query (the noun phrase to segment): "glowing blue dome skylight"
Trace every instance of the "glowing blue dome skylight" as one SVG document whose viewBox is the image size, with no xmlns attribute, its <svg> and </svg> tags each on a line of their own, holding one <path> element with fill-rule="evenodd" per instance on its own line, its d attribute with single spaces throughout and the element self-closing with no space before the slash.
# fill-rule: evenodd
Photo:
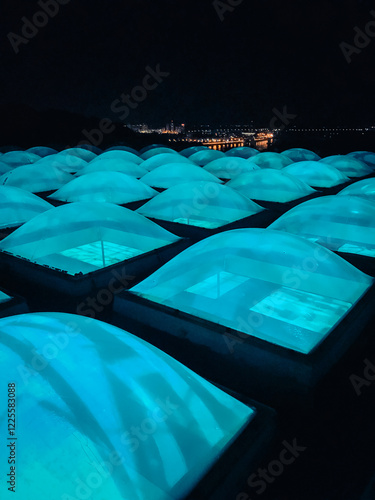
<svg viewBox="0 0 375 500">
<path fill-rule="evenodd" d="M 194 181 L 202 181 L 222 183 L 216 176 L 193 164 L 187 163 L 173 163 L 164 165 L 153 170 L 140 179 L 141 181 L 152 187 L 159 188 L 164 188 L 166 189 L 178 184 Z"/>
<path fill-rule="evenodd" d="M 227 185 L 247 197 L 251 199 L 274 202 L 284 203 L 304 197 L 314 193 L 314 189 L 309 186 L 297 178 L 282 171 L 271 169 L 261 169 L 255 171 L 243 174 L 230 181 Z"/>
<path fill-rule="evenodd" d="M 133 162 L 137 164 L 139 164 L 143 163 L 143 160 L 137 155 L 131 152 L 122 150 L 110 150 L 112 151 L 107 151 L 98 156 L 93 160 L 90 162 L 92 163 L 109 159 L 121 160 Z"/>
<path fill-rule="evenodd" d="M 109 203 L 73 203 L 49 210 L 35 217 L 16 230 L 0 242 L 0 250 L 5 250 L 14 255 L 22 257 L 40 265 L 57 268 L 73 275 L 80 273 L 85 274 L 118 263 L 175 242 L 180 239 L 142 216 L 128 209 Z"/>
<path fill-rule="evenodd" d="M 35 163 L 36 161 L 40 160 L 40 156 L 30 152 L 24 151 L 13 151 L 5 153 L 1 156 L 1 161 L 13 167 Z"/>
<path fill-rule="evenodd" d="M 232 148 L 225 153 L 226 156 L 233 157 L 240 157 L 246 159 L 247 159 L 260 153 L 259 152 L 256 148 L 249 147 L 243 146 L 245 147 L 236 147 Z"/>
<path fill-rule="evenodd" d="M 64 150 L 57 154 L 60 156 L 71 155 L 72 155 L 89 162 L 97 158 L 97 156 L 94 152 L 81 148 L 77 147 L 75 148 L 71 148 Z"/>
<path fill-rule="evenodd" d="M 149 149 L 141 154 L 140 157 L 144 160 L 146 160 L 156 155 L 163 154 L 163 153 L 170 154 L 178 155 L 178 153 L 174 150 L 170 148 L 166 147 L 157 147 L 155 148 Z"/>
<path fill-rule="evenodd" d="M 183 251 L 146 279 L 132 288 L 130 292 L 149 300 L 272 343 L 306 354 L 316 348 L 371 286 L 374 280 L 326 248 L 289 233 L 267 229 L 241 229 L 220 233 L 205 239 Z M 301 264 L 309 262 L 303 268 L 303 279 L 301 279 Z"/>
<path fill-rule="evenodd" d="M 86 161 L 74 155 L 68 155 L 63 156 L 55 154 L 44 157 L 34 164 L 42 169 L 53 167 L 54 168 L 56 167 L 65 172 L 70 173 L 75 173 L 86 167 L 88 164 Z"/>
<path fill-rule="evenodd" d="M 67 184 L 51 195 L 50 198 L 62 201 L 71 202 L 105 202 L 119 204 L 124 204 L 136 201 L 146 200 L 154 196 L 158 193 L 147 185 L 133 177 L 119 172 L 105 172 L 99 171 L 80 176 Z"/>
<path fill-rule="evenodd" d="M 0 290 L 0 304 L 4 304 L 4 303 L 9 301 L 13 298 L 11 297 Z"/>
<path fill-rule="evenodd" d="M 375 168 L 375 154 L 374 152 L 364 151 L 358 151 L 350 153 L 346 156 L 354 158 L 363 162 L 370 166 L 370 167 Z"/>
<path fill-rule="evenodd" d="M 18 188 L 6 186 L 0 186 L 0 229 L 19 226 L 37 215 L 53 208 L 53 206 L 37 196 L 27 191 Z"/>
<path fill-rule="evenodd" d="M 337 169 L 332 165 L 318 161 L 299 161 L 301 162 L 294 163 L 284 168 L 283 172 L 294 176 L 311 186 L 319 188 L 329 188 L 349 181 L 349 177 L 345 176 L 341 171 Z"/>
<path fill-rule="evenodd" d="M 203 167 L 203 169 L 211 173 L 217 177 L 223 179 L 232 179 L 237 177 L 242 174 L 259 169 L 257 165 L 249 162 L 245 159 L 240 157 L 229 156 L 229 157 L 220 158 L 212 161 Z"/>
<path fill-rule="evenodd" d="M 210 383 L 155 347 L 123 330 L 97 320 L 76 315 L 57 313 L 35 313 L 18 315 L 0 320 L 1 365 L 4 373 L 13 374 L 10 379 L 16 386 L 18 451 L 17 462 L 17 497 L 24 500 L 52 498 L 66 500 L 82 498 L 97 500 L 168 500 L 185 498 L 253 419 L 257 412 Z M 3 446 L 0 451 L 0 471 L 3 478 L 9 470 L 7 460 L 9 447 Z M 7 421 L 2 411 L 0 422 L 3 427 Z"/>
<path fill-rule="evenodd" d="M 89 163 L 81 170 L 76 174 L 79 176 L 84 175 L 95 172 L 120 172 L 134 177 L 139 178 L 146 174 L 147 172 L 143 165 L 138 165 L 133 162 L 120 159 L 105 159 L 103 160 Z"/>
<path fill-rule="evenodd" d="M 365 199 L 375 202 L 375 178 L 371 178 L 369 179 L 364 179 L 356 182 L 348 186 L 338 193 L 337 194 L 341 196 L 358 196 Z"/>
<path fill-rule="evenodd" d="M 304 148 L 292 148 L 287 150 L 286 150 L 281 153 L 282 155 L 287 157 L 293 161 L 293 162 L 308 161 L 318 161 L 322 158 L 318 155 L 312 151 Z"/>
<path fill-rule="evenodd" d="M 139 154 L 137 150 L 133 148 L 127 146 L 117 145 L 118 146 L 113 146 L 111 147 L 106 149 L 105 152 L 114 151 L 125 151 L 130 152 L 136 155 L 137 156 L 139 156 Z"/>
<path fill-rule="evenodd" d="M 143 162 L 142 167 L 148 171 L 151 171 L 159 167 L 169 163 L 185 163 L 194 164 L 185 157 L 180 155 L 176 155 L 168 153 L 162 153 L 151 157 Z"/>
<path fill-rule="evenodd" d="M 237 220 L 250 216 L 263 210 L 264 209 L 229 187 L 221 185 L 217 183 L 197 181 L 199 182 L 182 183 L 168 189 L 161 193 L 141 207 L 137 211 L 141 214 L 148 217 L 177 223 L 209 228 L 216 228 Z"/>
<path fill-rule="evenodd" d="M 221 151 L 210 149 L 206 149 L 208 150 L 201 150 L 196 152 L 189 156 L 189 159 L 197 165 L 201 166 L 205 166 L 213 160 L 225 157 L 225 154 Z"/>
<path fill-rule="evenodd" d="M 54 149 L 49 147 L 41 146 L 37 146 L 28 149 L 27 152 L 35 154 L 40 157 L 44 157 L 48 156 L 52 154 L 57 154 L 57 151 Z"/>
<path fill-rule="evenodd" d="M 269 228 L 285 231 L 296 234 L 322 245 L 334 251 L 350 253 L 375 257 L 375 202 L 370 201 L 356 196 L 339 196 L 326 196 L 307 201 L 288 211 L 273 223 Z"/>
<path fill-rule="evenodd" d="M 48 168 L 41 167 L 38 162 L 31 165 L 26 165 L 18 167 L 4 174 L 0 178 L 0 185 L 18 187 L 34 193 L 50 191 L 58 189 L 73 179 L 71 175 L 56 167 L 51 166 Z"/>
<path fill-rule="evenodd" d="M 268 152 L 263 152 L 248 159 L 248 161 L 253 163 L 257 165 L 261 168 L 282 169 L 294 162 L 286 156 L 284 156 L 278 153 Z"/>
<path fill-rule="evenodd" d="M 319 161 L 333 166 L 344 174 L 348 177 L 360 177 L 368 175 L 372 173 L 373 169 L 363 162 L 354 158 L 349 157 L 344 155 L 336 155 L 332 156 L 326 157 Z"/>
<path fill-rule="evenodd" d="M 180 151 L 180 155 L 187 157 L 189 157 L 193 154 L 200 151 L 208 150 L 209 148 L 205 146 L 193 146 L 183 149 L 184 150 Z"/>
</svg>

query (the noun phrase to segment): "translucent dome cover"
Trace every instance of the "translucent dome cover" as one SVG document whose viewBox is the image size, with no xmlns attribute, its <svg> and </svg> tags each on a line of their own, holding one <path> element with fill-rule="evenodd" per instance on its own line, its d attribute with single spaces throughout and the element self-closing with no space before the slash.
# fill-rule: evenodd
<svg viewBox="0 0 375 500">
<path fill-rule="evenodd" d="M 375 168 L 375 154 L 374 152 L 364 151 L 358 151 L 350 153 L 346 156 L 352 157 L 361 161 L 374 168 Z"/>
<path fill-rule="evenodd" d="M 93 162 L 87 165 L 81 170 L 76 175 L 84 175 L 95 172 L 120 172 L 134 177 L 139 178 L 146 174 L 147 172 L 143 165 L 138 165 L 133 162 L 120 159 L 104 159 L 104 160 Z"/>
<path fill-rule="evenodd" d="M 226 156 L 233 157 L 240 157 L 246 159 L 247 159 L 260 153 L 257 149 L 250 147 L 245 146 L 243 147 L 238 147 L 232 148 L 226 152 L 225 153 Z"/>
<path fill-rule="evenodd" d="M 197 152 L 205 150 L 209 150 L 209 148 L 205 146 L 193 146 L 186 148 L 181 151 L 180 150 L 180 155 L 182 155 L 186 157 L 190 157 L 193 154 Z"/>
<path fill-rule="evenodd" d="M 0 186 L 0 229 L 15 227 L 20 225 L 31 219 L 35 216 L 46 211 L 53 208 L 53 206 L 37 196 L 27 191 L 17 188 L 5 186 Z"/>
<path fill-rule="evenodd" d="M 323 247 L 291 234 L 265 229 L 241 229 L 221 233 L 207 238 L 185 250 L 143 281 L 131 289 L 132 293 L 153 301 L 284 347 L 306 354 L 312 351 L 330 332 L 373 283 L 373 279 L 358 270 L 343 259 Z M 303 279 L 301 279 L 301 265 L 303 265 Z"/>
<path fill-rule="evenodd" d="M 38 264 L 57 268 L 73 275 L 80 273 L 85 274 L 131 258 L 164 246 L 180 239 L 139 214 L 125 208 L 110 203 L 72 203 L 55 208 L 35 217 L 16 230 L 0 242 L 0 249 L 28 259 Z"/>
<path fill-rule="evenodd" d="M 111 151 L 107 151 L 98 156 L 93 160 L 90 162 L 93 163 L 99 161 L 107 160 L 109 159 L 122 160 L 135 163 L 139 165 L 139 164 L 143 163 L 143 160 L 137 155 L 133 153 L 128 151 L 118 150 L 113 150 Z"/>
<path fill-rule="evenodd" d="M 35 165 L 41 168 L 57 167 L 61 170 L 68 173 L 75 173 L 86 167 L 88 164 L 86 161 L 74 155 L 68 155 L 62 156 L 57 154 L 55 155 L 50 155 L 39 160 Z"/>
<path fill-rule="evenodd" d="M 9 301 L 10 299 L 11 301 L 11 297 L 6 294 L 0 290 L 0 304 L 2 304 Z"/>
<path fill-rule="evenodd" d="M 217 159 L 225 157 L 225 154 L 221 151 L 210 149 L 206 149 L 208 150 L 202 150 L 195 153 L 189 156 L 189 159 L 197 165 L 202 166 L 204 166 L 214 160 Z"/>
<path fill-rule="evenodd" d="M 142 167 L 148 171 L 151 171 L 159 167 L 169 163 L 185 163 L 194 164 L 190 160 L 185 157 L 178 154 L 176 155 L 171 154 L 167 153 L 162 153 L 152 157 L 148 159 L 143 162 Z"/>
<path fill-rule="evenodd" d="M 193 164 L 187 163 L 172 163 L 161 166 L 150 172 L 140 179 L 141 181 L 152 187 L 161 188 L 169 188 L 175 185 L 193 181 L 202 181 L 222 183 L 216 176 Z"/>
<path fill-rule="evenodd" d="M 97 158 L 97 156 L 94 152 L 81 148 L 77 147 L 75 148 L 70 148 L 62 151 L 57 155 L 62 156 L 69 155 L 73 155 L 86 161 L 89 162 Z"/>
<path fill-rule="evenodd" d="M 244 173 L 259 169 L 257 165 L 249 162 L 245 159 L 240 157 L 235 157 L 234 156 L 230 157 L 220 158 L 212 161 L 202 168 L 205 170 L 222 179 L 232 179 Z"/>
<path fill-rule="evenodd" d="M 257 165 L 261 168 L 267 168 L 280 170 L 294 162 L 291 159 L 278 153 L 270 152 L 264 152 L 252 157 L 247 160 Z"/>
<path fill-rule="evenodd" d="M 142 154 L 150 150 L 159 148 L 163 148 L 166 147 L 162 144 L 161 144 L 153 143 L 155 144 L 148 145 L 144 147 L 139 150 L 139 154 Z M 168 148 L 166 149 L 171 149 L 169 148 Z"/>
<path fill-rule="evenodd" d="M 333 166 L 340 171 L 345 175 L 349 177 L 358 177 L 365 176 L 372 173 L 373 169 L 366 164 L 354 158 L 349 157 L 344 155 L 335 155 L 333 156 L 326 157 L 319 161 Z"/>
<path fill-rule="evenodd" d="M 91 144 L 85 144 L 79 143 L 76 147 L 90 151 L 96 154 L 97 155 L 101 154 L 103 151 L 102 149 L 98 147 Z"/>
<path fill-rule="evenodd" d="M 141 214 L 148 217 L 179 223 L 208 228 L 216 228 L 234 221 L 250 216 L 263 210 L 263 208 L 253 202 L 230 188 L 216 183 L 199 181 L 194 182 L 179 184 L 164 191 L 148 202 L 137 210 Z"/>
<path fill-rule="evenodd" d="M 137 156 L 139 156 L 139 154 L 137 150 L 133 148 L 126 146 L 120 145 L 116 145 L 118 146 L 113 146 L 109 148 L 106 149 L 105 152 L 114 151 L 125 151 L 130 152 L 136 155 Z"/>
<path fill-rule="evenodd" d="M 168 500 L 185 498 L 255 416 L 255 411 L 213 385 L 158 349 L 125 331 L 97 320 L 64 313 L 35 313 L 13 316 L 0 320 L 1 346 L 0 356 L 3 373 L 12 374 L 11 381 L 16 384 L 17 410 L 17 430 L 22 436 L 17 457 L 17 498 L 24 499 L 50 498 L 66 500 L 89 498 L 96 500 Z M 0 470 L 3 478 L 8 470 L 9 447 L 3 446 L 0 452 Z M 0 421 L 5 427 L 8 417 L 2 412 Z"/>
<path fill-rule="evenodd" d="M 0 159 L 0 175 L 4 174 L 4 173 L 8 172 L 14 168 L 13 166 L 1 161 L 1 156 Z"/>
<path fill-rule="evenodd" d="M 103 172 L 99 171 L 80 176 L 67 184 L 48 197 L 58 200 L 69 202 L 105 202 L 119 204 L 124 204 L 136 201 L 145 200 L 151 198 L 158 193 L 147 185 L 133 177 L 119 172 Z"/>
<path fill-rule="evenodd" d="M 166 147 L 157 147 L 149 149 L 141 154 L 141 159 L 146 160 L 156 155 L 164 153 L 169 154 L 173 154 L 178 155 L 178 153 L 174 150 L 170 148 Z"/>
<path fill-rule="evenodd" d="M 348 181 L 349 181 L 349 177 L 346 176 L 332 165 L 318 161 L 299 161 L 301 162 L 294 163 L 284 168 L 283 172 L 294 176 L 311 186 L 323 188 L 327 188 L 339 185 Z"/>
<path fill-rule="evenodd" d="M 345 188 L 337 194 L 341 196 L 359 196 L 369 200 L 375 202 L 375 178 L 368 179 L 364 179 L 356 182 Z"/>
<path fill-rule="evenodd" d="M 11 145 L 9 146 L 0 146 L 0 151 L 4 154 L 8 152 L 12 152 L 17 151 L 22 152 L 22 148 L 21 148 L 18 146 Z"/>
<path fill-rule="evenodd" d="M 73 179 L 71 175 L 56 167 L 50 166 L 49 168 L 41 167 L 38 163 L 31 165 L 26 165 L 18 167 L 4 174 L 0 178 L 0 185 L 4 185 L 18 187 L 35 193 L 48 191 L 58 189 Z"/>
<path fill-rule="evenodd" d="M 269 228 L 285 231 L 296 234 L 322 245 L 334 251 L 350 253 L 375 257 L 375 202 L 369 201 L 356 196 L 324 196 L 303 203 L 284 214 L 272 224 Z"/>
<path fill-rule="evenodd" d="M 308 161 L 317 161 L 321 159 L 319 155 L 312 151 L 304 148 L 291 148 L 287 150 L 286 150 L 281 153 L 282 155 L 287 157 L 293 161 L 293 162 Z"/>
<path fill-rule="evenodd" d="M 58 152 L 54 149 L 49 147 L 41 146 L 34 146 L 36 147 L 29 148 L 27 151 L 27 152 L 35 154 L 42 158 L 52 154 L 56 154 Z"/>
<path fill-rule="evenodd" d="M 9 151 L 11 152 L 4 153 L 1 158 L 1 161 L 13 167 L 29 164 L 35 163 L 36 161 L 40 160 L 40 156 L 30 152 L 24 151 Z"/>
<path fill-rule="evenodd" d="M 283 203 L 298 199 L 311 194 L 316 191 L 308 185 L 297 178 L 282 171 L 271 169 L 261 169 L 255 171 L 243 174 L 228 182 L 228 186 L 234 189 L 250 199 Z"/>
</svg>

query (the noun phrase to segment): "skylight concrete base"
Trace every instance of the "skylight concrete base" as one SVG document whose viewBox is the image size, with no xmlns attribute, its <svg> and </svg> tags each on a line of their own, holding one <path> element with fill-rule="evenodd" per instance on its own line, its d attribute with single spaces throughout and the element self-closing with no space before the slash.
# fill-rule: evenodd
<svg viewBox="0 0 375 500">
<path fill-rule="evenodd" d="M 275 411 L 268 407 L 243 397 L 231 391 L 227 391 L 242 402 L 255 409 L 257 413 L 253 419 L 243 431 L 192 491 L 182 500 L 218 500 L 229 499 L 233 497 L 233 492 L 240 494 L 247 479 L 250 473 L 258 468 L 262 459 L 266 454 L 272 443 L 275 437 L 276 425 L 276 415 Z"/>
<path fill-rule="evenodd" d="M 84 274 L 78 274 L 72 275 L 59 269 L 33 263 L 27 259 L 15 256 L 5 251 L 0 251 L 0 267 L 1 283 L 7 287 L 12 292 L 19 293 L 37 304 L 37 310 L 41 311 L 45 307 L 56 309 L 56 303 L 60 304 L 58 309 L 65 312 L 73 312 L 84 315 L 86 310 L 91 310 L 85 300 L 90 297 L 96 299 L 96 306 L 95 312 L 100 312 L 108 306 L 112 307 L 113 296 L 121 290 L 133 286 L 139 281 L 143 279 L 191 244 L 189 240 L 185 239 L 97 270 Z M 83 310 L 77 310 L 81 305 Z"/>
<path fill-rule="evenodd" d="M 343 252 L 335 252 L 335 253 L 349 262 L 358 269 L 367 274 L 371 276 L 375 277 L 375 257 L 366 256 Z"/>
<path fill-rule="evenodd" d="M 0 241 L 9 235 L 19 227 L 21 226 L 15 226 L 15 227 L 0 229 Z"/>
<path fill-rule="evenodd" d="M 136 210 L 150 200 L 150 198 L 142 200 L 136 201 L 135 201 L 120 205 L 131 210 Z"/>
<path fill-rule="evenodd" d="M 149 201 L 149 197 L 148 199 L 138 200 L 140 201 L 135 201 L 119 205 L 125 208 L 127 208 L 131 210 L 136 210 L 148 201 Z M 53 199 L 48 197 L 49 196 L 43 196 L 42 198 L 46 201 L 48 202 L 55 207 L 58 207 L 64 205 L 69 204 L 69 202 L 58 200 Z"/>
<path fill-rule="evenodd" d="M 11 294 L 7 291 L 1 290 L 9 296 L 9 300 L 1 301 L 0 299 L 0 318 L 6 317 L 14 315 L 21 314 L 29 312 L 29 309 L 25 300 L 21 297 L 17 295 Z"/>
<path fill-rule="evenodd" d="M 352 179 L 346 182 L 339 184 L 335 186 L 324 188 L 326 187 L 319 187 L 311 186 L 316 190 L 320 191 L 321 195 L 334 195 L 336 194 L 348 186 L 352 184 L 357 181 Z"/>
<path fill-rule="evenodd" d="M 267 201 L 254 199 L 253 201 L 263 207 L 278 214 L 277 216 L 288 211 L 294 207 L 306 201 L 322 196 L 322 192 L 318 191 L 318 192 L 312 194 L 298 199 L 283 203 L 277 202 Z"/>
<path fill-rule="evenodd" d="M 49 196 L 43 196 L 42 198 L 46 201 L 50 203 L 52 206 L 57 207 L 64 205 L 66 205 L 68 202 L 57 200 L 50 198 L 47 197 Z"/>
<path fill-rule="evenodd" d="M 151 218 L 150 219 L 165 229 L 178 236 L 189 238 L 196 241 L 213 235 L 222 232 L 234 229 L 250 227 L 259 228 L 266 228 L 279 217 L 279 214 L 270 210 L 266 210 L 233 222 L 229 223 L 217 228 L 213 228 L 199 227 L 192 224 L 186 224 Z"/>
<path fill-rule="evenodd" d="M 375 171 L 365 176 L 354 178 L 351 179 L 355 182 L 360 180 L 374 178 L 375 176 Z"/>
<path fill-rule="evenodd" d="M 57 191 L 57 189 L 52 189 L 54 190 L 42 191 L 44 192 L 39 192 L 33 193 L 37 196 L 52 204 L 50 198 L 47 197 Z"/>
<path fill-rule="evenodd" d="M 304 354 L 278 346 L 243 333 L 148 300 L 126 291 L 116 296 L 114 302 L 114 322 L 164 350 L 203 376 L 240 393 L 248 395 L 266 404 L 276 407 L 287 404 L 295 404 L 297 399 L 307 403 L 314 400 L 317 386 L 332 370 L 335 365 L 343 358 L 358 340 L 374 333 L 370 326 L 375 317 L 373 304 L 375 299 L 375 286 L 372 286 L 362 298 L 316 349 L 309 354 Z"/>
</svg>

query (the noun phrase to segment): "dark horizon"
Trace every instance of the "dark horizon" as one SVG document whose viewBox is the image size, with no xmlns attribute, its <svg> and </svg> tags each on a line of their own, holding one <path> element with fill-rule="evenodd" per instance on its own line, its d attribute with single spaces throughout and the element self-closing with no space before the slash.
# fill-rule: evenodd
<svg viewBox="0 0 375 500">
<path fill-rule="evenodd" d="M 0 58 L 3 74 L 0 107 L 13 102 L 23 103 L 39 111 L 54 109 L 67 111 L 88 117 L 108 118 L 126 123 L 147 123 L 153 126 L 174 120 L 175 123 L 246 124 L 252 121 L 256 127 L 266 127 L 275 122 L 275 110 L 293 115 L 296 126 L 370 126 L 375 123 L 373 112 L 375 75 L 373 64 L 375 53 L 375 12 L 368 0 L 318 1 L 313 4 L 294 1 L 287 4 L 272 0 L 256 5 L 239 0 L 174 2 L 163 0 L 156 5 L 149 0 L 125 2 L 113 0 L 110 7 L 94 0 L 74 2 L 61 0 L 55 12 L 51 6 L 55 0 L 4 2 L 1 8 L 2 22 L 1 35 L 2 49 Z"/>
</svg>

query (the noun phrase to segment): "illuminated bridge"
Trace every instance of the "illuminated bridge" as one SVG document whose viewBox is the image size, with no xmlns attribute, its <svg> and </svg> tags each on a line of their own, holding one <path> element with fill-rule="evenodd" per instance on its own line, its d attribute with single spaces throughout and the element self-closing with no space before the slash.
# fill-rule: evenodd
<svg viewBox="0 0 375 500">
<path fill-rule="evenodd" d="M 211 147 L 215 145 L 220 146 L 228 146 L 237 147 L 244 146 L 244 142 L 245 142 L 243 138 L 239 139 L 224 139 L 220 138 L 222 139 L 209 139 L 203 140 L 201 144 L 204 146 L 208 146 Z"/>
</svg>

